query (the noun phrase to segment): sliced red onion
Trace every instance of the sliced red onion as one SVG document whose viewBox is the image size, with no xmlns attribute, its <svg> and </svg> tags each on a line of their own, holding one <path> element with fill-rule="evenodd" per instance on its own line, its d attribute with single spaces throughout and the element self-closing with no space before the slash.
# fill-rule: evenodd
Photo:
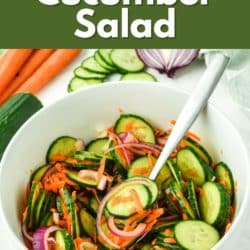
<svg viewBox="0 0 250 250">
<path fill-rule="evenodd" d="M 115 225 L 114 218 L 113 216 L 110 216 L 108 220 L 108 226 L 111 232 L 116 235 L 123 238 L 135 238 L 140 237 L 144 233 L 147 226 L 145 223 L 139 223 L 137 227 L 132 231 L 126 232 L 122 230 L 121 230 Z"/>
<path fill-rule="evenodd" d="M 55 226 L 51 226 L 49 227 L 42 227 L 36 230 L 33 237 L 33 250 L 47 250 L 49 249 L 48 245 L 48 241 L 50 234 L 51 234 L 56 231 L 62 229 L 59 227 Z"/>
<path fill-rule="evenodd" d="M 154 144 L 150 145 L 142 143 L 127 143 L 125 144 L 121 144 L 117 145 L 114 147 L 109 149 L 108 151 L 111 151 L 118 148 L 126 148 L 130 149 L 132 147 L 139 149 L 145 149 L 155 151 L 157 151 L 159 154 L 162 149 L 162 147 L 158 145 L 151 146 Z"/>
<path fill-rule="evenodd" d="M 109 193 L 107 193 L 105 197 L 102 200 L 99 207 L 96 220 L 97 230 L 101 238 L 112 247 L 116 249 L 121 249 L 121 247 L 115 243 L 109 238 L 106 235 L 101 226 L 102 224 L 102 217 L 105 206 L 108 201 L 114 194 L 127 186 L 131 185 L 135 185 L 137 184 L 141 185 L 150 186 L 152 181 L 146 178 L 140 179 L 142 178 L 136 177 L 135 177 L 127 180 L 127 181 L 120 184 L 111 189 Z"/>
<path fill-rule="evenodd" d="M 28 241 L 32 242 L 33 241 L 33 237 L 28 233 L 26 223 L 24 223 L 26 222 L 22 223 L 22 231 L 23 235 Z"/>
<path fill-rule="evenodd" d="M 164 146 L 166 143 L 168 138 L 164 137 L 158 137 L 157 139 L 157 143 L 161 145 L 162 146 Z"/>
<path fill-rule="evenodd" d="M 99 172 L 91 170 L 83 169 L 85 170 L 80 170 L 78 173 L 78 177 L 81 179 L 90 178 L 94 180 L 96 182 L 97 186 L 98 189 L 103 190 L 105 189 L 107 181 L 107 177 L 103 175 L 99 183 L 97 183 L 98 173 Z"/>
<path fill-rule="evenodd" d="M 121 139 L 122 143 L 126 144 L 127 143 L 139 143 L 139 141 L 132 133 L 128 132 L 123 132 L 119 134 L 119 138 Z"/>
<path fill-rule="evenodd" d="M 131 162 L 130 161 L 127 151 L 123 148 L 121 148 L 123 152 L 124 158 L 125 156 L 126 165 L 129 166 Z M 120 138 L 120 137 L 115 134 L 111 134 L 116 138 L 118 145 L 121 144 L 122 144 L 122 142 Z M 109 150 L 106 151 L 109 152 Z"/>
<path fill-rule="evenodd" d="M 190 64 L 197 58 L 199 51 L 199 49 L 144 49 L 136 49 L 137 53 L 139 57 L 148 67 L 156 69 L 161 73 L 165 72 L 170 78 L 172 78 L 177 70 L 186 66 Z"/>
</svg>

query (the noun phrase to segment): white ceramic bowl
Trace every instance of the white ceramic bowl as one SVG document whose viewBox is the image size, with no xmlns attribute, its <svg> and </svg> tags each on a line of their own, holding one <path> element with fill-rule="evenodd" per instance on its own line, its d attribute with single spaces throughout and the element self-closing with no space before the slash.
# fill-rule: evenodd
<svg viewBox="0 0 250 250">
<path fill-rule="evenodd" d="M 24 205 L 24 199 L 25 187 L 30 175 L 31 170 L 44 163 L 46 151 L 52 140 L 62 135 L 69 135 L 82 138 L 87 141 L 96 136 L 96 131 L 112 125 L 119 115 L 120 109 L 143 116 L 158 127 L 167 128 L 171 119 L 176 119 L 188 96 L 185 92 L 162 84 L 135 83 L 115 83 L 107 84 L 83 90 L 70 95 L 50 106 L 45 108 L 31 118 L 18 132 L 12 140 L 7 149 L 1 162 L 0 173 L 0 192 L 1 214 L 4 222 L 18 249 L 26 249 L 23 243 L 20 228 L 20 220 Z M 230 230 L 214 248 L 218 250 L 227 249 L 237 249 L 237 241 L 240 225 L 244 223 L 244 217 L 247 212 L 249 185 L 249 164 L 246 149 L 238 133 L 229 120 L 213 106 L 209 104 L 207 108 L 199 117 L 192 129 L 201 136 L 203 145 L 207 148 L 216 162 L 222 160 L 229 164 L 238 183 L 238 187 L 236 207 L 236 214 L 233 225 Z"/>
</svg>

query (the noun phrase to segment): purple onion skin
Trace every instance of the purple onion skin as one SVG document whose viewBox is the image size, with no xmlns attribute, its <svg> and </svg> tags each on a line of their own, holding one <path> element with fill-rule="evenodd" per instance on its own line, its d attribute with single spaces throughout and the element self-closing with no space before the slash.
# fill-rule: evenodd
<svg viewBox="0 0 250 250">
<path fill-rule="evenodd" d="M 200 49 L 196 49 L 195 53 L 189 62 L 183 65 L 177 66 L 172 67 L 171 69 L 167 69 L 167 66 L 165 65 L 161 68 L 155 66 L 149 65 L 150 64 L 146 62 L 145 58 L 142 57 L 139 51 L 141 50 L 139 49 L 137 49 L 136 52 L 137 52 L 137 56 L 139 57 L 141 61 L 143 61 L 145 65 L 156 70 L 161 74 L 165 74 L 170 78 L 174 78 L 175 75 L 178 70 L 183 68 L 191 64 L 198 56 Z"/>
</svg>

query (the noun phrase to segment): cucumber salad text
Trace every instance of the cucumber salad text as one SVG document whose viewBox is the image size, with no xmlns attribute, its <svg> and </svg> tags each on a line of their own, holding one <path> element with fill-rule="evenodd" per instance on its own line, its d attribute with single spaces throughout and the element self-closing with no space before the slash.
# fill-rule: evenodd
<svg viewBox="0 0 250 250">
<path fill-rule="evenodd" d="M 84 5 L 76 14 L 76 19 L 78 26 L 74 32 L 75 37 L 84 39 L 96 36 L 106 39 L 113 38 L 115 39 L 120 38 L 127 38 L 132 37 L 140 39 L 146 38 L 149 39 L 155 36 L 163 39 L 176 37 L 176 13 L 175 4 L 181 4 L 185 6 L 193 6 L 197 5 L 206 6 L 208 5 L 208 0 L 133 0 L 83 0 L 85 1 L 77 0 L 38 0 L 41 4 L 49 6 L 61 6 L 59 5 L 73 6 Z M 160 17 L 156 20 L 152 20 L 150 17 L 144 18 L 140 17 L 139 12 L 136 14 L 137 19 L 130 18 L 132 9 L 129 8 L 133 6 L 148 6 L 153 8 L 159 6 L 166 7 L 166 15 Z M 106 18 L 104 14 L 100 20 L 96 21 L 97 10 L 93 9 L 99 6 L 103 6 L 103 9 L 109 7 L 109 12 L 112 13 L 112 8 L 120 8 L 120 16 L 117 18 Z M 152 12 L 157 11 L 155 8 Z"/>
</svg>

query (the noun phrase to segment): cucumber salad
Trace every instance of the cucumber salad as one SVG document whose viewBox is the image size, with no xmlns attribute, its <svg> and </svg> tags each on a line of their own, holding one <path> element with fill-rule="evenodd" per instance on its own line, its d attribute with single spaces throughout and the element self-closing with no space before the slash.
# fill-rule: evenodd
<svg viewBox="0 0 250 250">
<path fill-rule="evenodd" d="M 148 178 L 171 132 L 171 127 L 165 131 L 155 127 L 143 118 L 133 114 L 121 114 L 116 123 L 105 131 L 105 137 L 99 137 L 85 144 L 83 140 L 68 136 L 62 136 L 52 142 L 47 152 L 45 165 L 36 169 L 32 174 L 26 188 L 27 204 L 23 212 L 22 225 L 23 238 L 28 248 L 36 250 L 68 250 L 127 249 L 157 250 L 170 249 L 210 250 L 230 228 L 234 214 L 234 195 L 235 191 L 233 176 L 228 166 L 224 162 L 215 163 L 207 151 L 200 143 L 200 137 L 189 131 L 176 148 L 159 173 L 154 182 Z"/>
</svg>

